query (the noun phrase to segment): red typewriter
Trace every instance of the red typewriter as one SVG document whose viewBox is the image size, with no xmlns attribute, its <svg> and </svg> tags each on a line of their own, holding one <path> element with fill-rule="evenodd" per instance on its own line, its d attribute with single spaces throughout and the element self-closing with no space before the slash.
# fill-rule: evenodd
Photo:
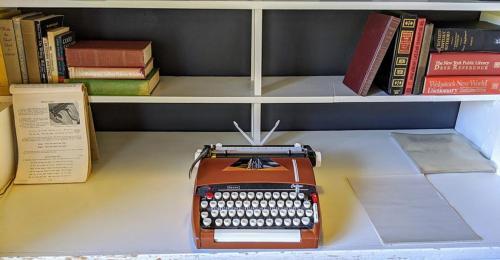
<svg viewBox="0 0 500 260">
<path fill-rule="evenodd" d="M 206 145 L 199 153 L 190 172 L 198 165 L 193 197 L 192 221 L 194 237 L 197 248 L 233 249 L 238 248 L 317 248 L 320 230 L 320 208 L 313 167 L 320 164 L 321 158 L 320 153 L 314 151 L 311 147 L 298 144 L 290 146 L 225 146 L 219 145 Z"/>
</svg>

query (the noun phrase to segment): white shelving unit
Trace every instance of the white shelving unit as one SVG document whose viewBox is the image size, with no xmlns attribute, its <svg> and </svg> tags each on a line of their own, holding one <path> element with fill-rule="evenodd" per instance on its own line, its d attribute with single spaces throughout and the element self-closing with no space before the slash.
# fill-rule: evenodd
<svg viewBox="0 0 500 260">
<path fill-rule="evenodd" d="M 251 75 L 247 77 L 162 77 L 159 85 L 151 97 L 91 96 L 90 101 L 96 103 L 244 103 L 251 104 L 251 127 L 252 137 L 259 141 L 261 133 L 261 103 L 324 103 L 347 102 L 448 102 L 452 101 L 469 102 L 473 101 L 492 102 L 494 108 L 499 110 L 500 95 L 435 96 L 389 96 L 379 90 L 375 90 L 367 97 L 358 96 L 342 83 L 342 76 L 276 77 L 262 77 L 262 29 L 263 11 L 276 9 L 283 10 L 293 9 L 302 10 L 438 10 L 461 11 L 493 11 L 500 10 L 500 3 L 493 1 L 344 1 L 220 1 L 151 0 L 141 1 L 117 0 L 96 1 L 78 0 L 55 0 L 51 1 L 37 0 L 5 0 L 0 3 L 0 7 L 53 7 L 76 8 L 154 8 L 177 9 L 244 9 L 252 11 L 251 36 Z M 9 102 L 11 97 L 0 97 L 0 102 Z"/>
<path fill-rule="evenodd" d="M 210 134 L 100 133 L 104 159 L 97 164 L 95 173 L 87 185 L 65 185 L 15 186 L 7 198 L 0 198 L 0 211 L 7 209 L 7 214 L 0 213 L 0 251 L 15 255 L 55 255 L 160 253 L 201 254 L 214 252 L 193 250 L 194 245 L 187 238 L 189 201 L 192 185 L 183 174 L 195 149 L 204 144 L 223 140 L 243 142 L 234 136 L 226 134 Z M 478 146 L 484 154 L 500 166 L 500 95 L 436 96 L 390 96 L 374 88 L 368 97 L 359 97 L 342 83 L 342 76 L 310 76 L 262 77 L 262 22 L 264 10 L 422 10 L 451 11 L 500 11 L 500 1 L 370 1 L 366 0 L 340 1 L 306 0 L 290 1 L 219 1 L 151 0 L 141 1 L 119 0 L 92 1 L 86 0 L 1 0 L 0 7 L 121 8 L 207 9 L 243 9 L 252 11 L 251 48 L 251 75 L 244 77 L 163 77 L 151 97 L 91 96 L 90 101 L 94 103 L 245 103 L 251 105 L 251 134 L 255 141 L 260 141 L 262 104 L 273 103 L 403 102 L 461 102 L 456 128 L 452 130 L 463 134 Z M 341 250 L 383 249 L 403 251 L 384 251 L 390 255 L 418 257 L 419 253 L 414 254 L 405 250 L 422 249 L 439 256 L 443 251 L 433 252 L 434 248 L 456 250 L 456 256 L 477 250 L 483 257 L 500 256 L 500 242 L 499 224 L 498 200 L 499 180 L 486 175 L 475 178 L 463 175 L 456 178 L 442 175 L 431 178 L 434 184 L 486 240 L 477 244 L 412 245 L 388 248 L 380 245 L 365 213 L 345 186 L 341 178 L 353 171 L 363 174 L 391 173 L 396 174 L 415 173 L 401 153 L 389 144 L 387 132 L 350 131 L 344 132 L 318 132 L 282 134 L 273 139 L 274 143 L 292 143 L 296 141 L 316 145 L 325 155 L 326 168 L 320 168 L 317 176 L 319 184 L 326 186 L 322 198 L 331 199 L 333 204 L 327 206 L 323 217 L 327 234 L 333 235 L 329 241 L 323 237 L 322 248 L 316 253 L 327 256 L 332 252 L 342 256 Z M 345 223 L 338 222 L 337 207 L 352 209 L 352 223 L 344 216 Z M 474 202 L 461 193 L 470 186 L 485 187 L 477 193 L 468 190 Z M 181 210 L 175 216 L 169 216 L 170 209 L 165 208 L 169 203 Z M 474 213 L 476 209 L 490 214 L 486 222 Z M 174 187 L 178 193 L 172 193 L 167 186 L 171 182 L 184 184 Z M 167 155 L 180 152 L 182 159 L 169 159 Z M 18 235 L 13 241 L 7 241 L 3 234 Z M 11 97 L 0 97 L 0 102 L 11 102 Z M 128 203 L 118 202 L 114 203 L 123 195 Z M 361 140 L 367 141 L 366 147 L 360 149 Z M 344 157 L 346 151 L 357 160 Z M 474 208 L 475 200 L 480 203 L 481 209 Z M 159 143 L 172 143 L 177 145 L 156 145 Z M 182 150 L 170 151 L 170 146 Z M 347 198 L 349 202 L 343 202 L 338 198 Z M 33 221 L 29 216 L 36 216 Z"/>
<path fill-rule="evenodd" d="M 13 0 L 5 0 L 0 3 L 0 7 L 55 7 L 78 8 L 133 8 L 206 9 L 246 9 L 252 11 L 251 46 L 251 75 L 247 77 L 162 77 L 161 82 L 151 97 L 94 96 L 90 98 L 91 102 L 100 103 L 247 103 L 252 105 L 251 114 L 252 137 L 259 140 L 261 133 L 261 103 L 323 103 L 346 102 L 448 102 L 453 101 L 468 102 L 472 101 L 493 102 L 497 110 L 499 106 L 500 95 L 437 96 L 389 96 L 381 91 L 375 90 L 367 97 L 358 96 L 342 83 L 342 76 L 298 77 L 262 77 L 262 27 L 263 11 L 277 9 L 284 10 L 289 9 L 308 10 L 312 9 L 327 10 L 440 10 L 467 11 L 500 10 L 500 3 L 493 1 L 315 1 L 170 1 L 163 0 L 145 1 L 112 0 L 100 1 L 72 0 L 58 0 L 54 1 L 32 0 L 19 1 Z M 0 97 L 0 102 L 10 102 L 10 97 Z"/>
</svg>

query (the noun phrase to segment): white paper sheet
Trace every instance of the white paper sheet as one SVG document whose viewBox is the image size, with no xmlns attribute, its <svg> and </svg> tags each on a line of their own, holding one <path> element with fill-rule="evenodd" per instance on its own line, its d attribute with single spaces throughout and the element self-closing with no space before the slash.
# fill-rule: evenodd
<svg viewBox="0 0 500 260">
<path fill-rule="evenodd" d="M 393 133 L 391 134 L 404 151 L 414 162 L 423 174 L 440 173 L 477 172 L 497 172 L 492 162 L 486 158 L 476 149 L 472 145 L 466 138 L 458 134 L 415 134 Z"/>
<path fill-rule="evenodd" d="M 482 240 L 462 218 L 436 190 L 429 182 L 424 175 L 399 175 L 397 176 L 365 177 L 349 177 L 348 179 L 355 193 L 368 214 L 383 243 L 386 244 L 409 243 L 450 242 Z"/>
</svg>

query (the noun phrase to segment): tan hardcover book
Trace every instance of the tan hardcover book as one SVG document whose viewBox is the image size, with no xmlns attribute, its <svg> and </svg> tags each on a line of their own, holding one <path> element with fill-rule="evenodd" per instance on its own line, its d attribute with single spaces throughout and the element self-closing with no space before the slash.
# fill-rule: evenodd
<svg viewBox="0 0 500 260">
<path fill-rule="evenodd" d="M 14 183 L 19 184 L 62 183 L 85 182 L 91 172 L 91 163 L 95 142 L 95 136 L 88 103 L 85 85 L 81 84 L 12 84 L 11 89 L 13 97 L 13 107 L 18 147 L 18 162 L 17 172 Z"/>
<path fill-rule="evenodd" d="M 7 103 L 0 103 L 0 166 L 0 196 L 5 192 L 15 175 L 16 163 L 16 157 L 17 153 L 16 148 L 16 140 L 14 128 L 14 123 L 12 111 L 12 105 Z"/>
<path fill-rule="evenodd" d="M 22 41 L 23 41 L 25 57 L 25 61 L 27 69 L 28 77 L 30 83 L 40 83 L 41 81 L 39 64 L 38 59 L 37 45 L 37 41 L 35 23 L 35 19 L 44 16 L 34 16 L 36 17 L 31 17 L 21 20 Z"/>
<path fill-rule="evenodd" d="M 18 53 L 19 66 L 20 68 L 22 80 L 23 83 L 28 83 L 29 81 L 26 61 L 23 41 L 22 36 L 21 24 L 21 20 L 22 20 L 29 17 L 37 16 L 41 15 L 41 12 L 31 12 L 29 13 L 23 14 L 13 17 L 12 19 L 16 42 Z"/>
<path fill-rule="evenodd" d="M 14 10 L 9 12 L 0 13 L 0 46 L 2 49 L 5 65 L 8 82 L 9 84 L 18 83 L 22 83 L 22 79 L 19 64 L 18 54 L 15 36 L 13 23 L 11 18 L 21 12 L 17 10 Z"/>
<path fill-rule="evenodd" d="M 47 31 L 47 35 L 48 49 L 50 64 L 49 63 L 50 69 L 50 74 L 48 73 L 50 83 L 58 83 L 59 81 L 58 70 L 57 53 L 56 48 L 55 37 L 61 34 L 69 31 L 69 27 L 59 27 Z"/>
<path fill-rule="evenodd" d="M 153 58 L 151 58 L 144 68 L 116 68 L 94 67 L 68 67 L 69 76 L 73 79 L 76 78 L 82 78 L 105 79 L 145 79 L 149 73 L 153 70 L 154 66 Z"/>
<path fill-rule="evenodd" d="M 44 82 L 44 77 L 46 77 L 46 65 L 44 61 L 43 37 L 39 37 L 40 32 L 42 36 L 47 30 L 55 27 L 59 27 L 62 23 L 62 15 L 49 15 L 43 16 L 39 16 L 31 17 L 21 20 L 21 27 L 24 47 L 28 72 L 29 83 L 39 83 Z M 41 31 L 37 33 L 37 26 L 38 24 Z"/>
</svg>

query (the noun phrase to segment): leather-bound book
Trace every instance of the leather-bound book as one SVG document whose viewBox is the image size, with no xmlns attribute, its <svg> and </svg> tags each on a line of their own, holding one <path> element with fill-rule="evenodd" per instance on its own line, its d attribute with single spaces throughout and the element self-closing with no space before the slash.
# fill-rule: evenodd
<svg viewBox="0 0 500 260">
<path fill-rule="evenodd" d="M 364 30 L 355 50 L 353 57 L 349 66 L 343 82 L 346 85 L 359 95 L 366 96 L 371 85 L 398 27 L 400 22 L 399 18 L 393 16 L 376 13 L 369 14 Z"/>
<path fill-rule="evenodd" d="M 68 66 L 73 67 L 145 67 L 145 66 L 152 56 L 151 41 L 79 41 L 74 45 L 66 48 L 66 62 Z"/>
</svg>

